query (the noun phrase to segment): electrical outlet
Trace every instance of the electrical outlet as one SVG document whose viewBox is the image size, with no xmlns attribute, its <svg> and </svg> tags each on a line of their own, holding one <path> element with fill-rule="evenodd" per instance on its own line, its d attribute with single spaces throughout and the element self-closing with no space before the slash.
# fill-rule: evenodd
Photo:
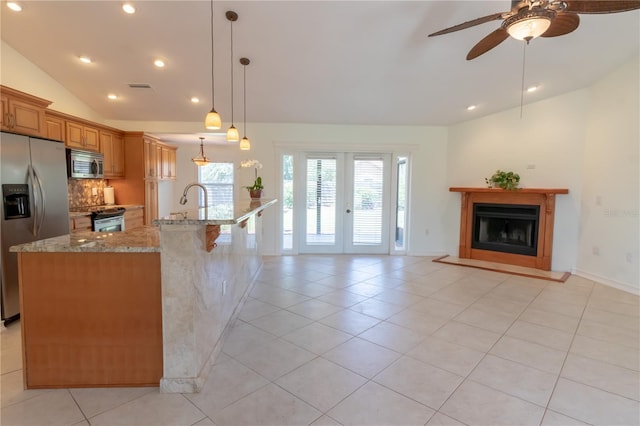
<svg viewBox="0 0 640 426">
<path fill-rule="evenodd" d="M 98 190 L 95 186 L 93 189 L 92 187 L 92 194 L 93 196 L 97 196 L 98 194 Z"/>
<path fill-rule="evenodd" d="M 601 206 L 602 204 L 602 197 L 603 196 L 599 195 L 595 197 L 595 202 L 596 206 Z"/>
<path fill-rule="evenodd" d="M 626 255 L 626 260 L 628 263 L 632 263 L 633 259 L 633 256 L 631 252 L 627 252 Z"/>
<path fill-rule="evenodd" d="M 536 169 L 536 165 L 534 164 L 527 164 L 526 169 L 531 170 Z"/>
<path fill-rule="evenodd" d="M 593 246 L 592 251 L 593 255 L 598 255 L 600 254 L 599 249 L 599 247 L 597 246 Z"/>
<path fill-rule="evenodd" d="M 227 284 L 226 280 L 222 282 L 222 295 L 224 296 L 226 294 L 226 290 Z"/>
</svg>

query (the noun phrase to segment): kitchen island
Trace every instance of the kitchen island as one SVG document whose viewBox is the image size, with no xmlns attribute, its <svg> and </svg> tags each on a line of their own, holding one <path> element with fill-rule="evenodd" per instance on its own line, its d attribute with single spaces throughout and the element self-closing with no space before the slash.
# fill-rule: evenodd
<svg viewBox="0 0 640 426">
<path fill-rule="evenodd" d="M 194 211 L 177 213 L 154 222 L 157 226 L 149 226 L 120 233 L 101 233 L 81 232 L 13 247 L 19 256 L 24 376 L 25 388 L 125 386 L 159 386 L 162 392 L 198 392 L 206 379 L 209 369 L 220 349 L 225 335 L 241 307 L 262 264 L 260 254 L 260 214 L 277 200 L 248 201 L 235 205 L 220 205 Z"/>
</svg>

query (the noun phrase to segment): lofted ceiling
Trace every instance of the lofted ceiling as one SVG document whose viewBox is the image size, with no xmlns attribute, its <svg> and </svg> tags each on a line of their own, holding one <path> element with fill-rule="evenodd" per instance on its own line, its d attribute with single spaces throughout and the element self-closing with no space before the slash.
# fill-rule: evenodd
<svg viewBox="0 0 640 426">
<path fill-rule="evenodd" d="M 252 61 L 246 69 L 248 122 L 386 125 L 449 125 L 520 105 L 524 43 L 510 39 L 473 61 L 464 60 L 473 45 L 500 25 L 498 20 L 443 36 L 427 38 L 430 33 L 468 20 L 511 9 L 508 1 L 214 1 L 215 58 L 215 106 L 226 124 L 230 121 L 230 25 L 224 15 L 228 9 L 238 13 L 239 19 L 234 24 L 234 121 L 241 130 L 242 120 L 243 70 L 238 58 L 247 57 Z M 206 1 L 133 1 L 137 11 L 133 16 L 122 13 L 120 1 L 22 1 L 23 12 L 13 13 L 2 4 L 1 37 L 6 43 L 42 69 L 107 120 L 200 122 L 211 107 L 210 3 Z M 640 53 L 640 10 L 602 15 L 581 15 L 581 26 L 574 32 L 561 37 L 534 39 L 526 49 L 525 86 L 540 85 L 540 90 L 524 96 L 527 103 L 585 87 Z M 78 62 L 78 55 L 88 55 L 95 61 L 88 65 Z M 167 64 L 162 70 L 153 66 L 154 58 L 162 58 Z M 151 89 L 131 89 L 129 83 L 149 84 Z M 119 100 L 107 100 L 108 93 L 118 94 Z M 202 101 L 195 106 L 189 100 L 194 95 Z M 466 109 L 471 104 L 478 105 L 474 112 Z"/>
</svg>

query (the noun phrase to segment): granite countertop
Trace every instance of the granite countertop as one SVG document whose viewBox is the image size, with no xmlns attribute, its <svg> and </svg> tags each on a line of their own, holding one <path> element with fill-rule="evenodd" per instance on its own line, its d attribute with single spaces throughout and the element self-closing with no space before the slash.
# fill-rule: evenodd
<svg viewBox="0 0 640 426">
<path fill-rule="evenodd" d="M 153 221 L 153 225 L 231 225 L 240 223 L 251 216 L 259 213 L 266 208 L 276 203 L 278 199 L 268 199 L 252 200 L 246 199 L 234 204 L 230 203 L 218 204 L 209 206 L 206 213 L 204 208 L 176 212 L 162 218 Z"/>
<path fill-rule="evenodd" d="M 93 206 L 82 208 L 78 211 L 69 211 L 69 217 L 71 218 L 78 217 L 87 216 L 91 215 L 92 210 L 98 209 L 115 208 L 124 208 L 127 210 L 131 210 L 142 209 L 145 207 L 142 205 L 101 205 L 99 206 Z"/>
<path fill-rule="evenodd" d="M 122 232 L 104 233 L 99 232 L 83 231 L 75 233 L 10 247 L 10 252 L 128 252 L 133 253 L 160 252 L 159 235 L 158 227 L 151 226 L 145 226 Z"/>
</svg>

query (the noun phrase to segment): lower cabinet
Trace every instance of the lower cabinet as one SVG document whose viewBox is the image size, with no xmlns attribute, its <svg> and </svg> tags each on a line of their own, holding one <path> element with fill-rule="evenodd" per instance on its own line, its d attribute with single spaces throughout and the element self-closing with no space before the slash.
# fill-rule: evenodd
<svg viewBox="0 0 640 426">
<path fill-rule="evenodd" d="M 70 232 L 87 231 L 91 231 L 92 227 L 91 222 L 91 216 L 78 216 L 70 218 Z"/>
<path fill-rule="evenodd" d="M 144 209 L 140 208 L 138 209 L 127 209 L 124 214 L 125 224 L 125 230 L 129 230 L 144 226 Z"/>
</svg>

